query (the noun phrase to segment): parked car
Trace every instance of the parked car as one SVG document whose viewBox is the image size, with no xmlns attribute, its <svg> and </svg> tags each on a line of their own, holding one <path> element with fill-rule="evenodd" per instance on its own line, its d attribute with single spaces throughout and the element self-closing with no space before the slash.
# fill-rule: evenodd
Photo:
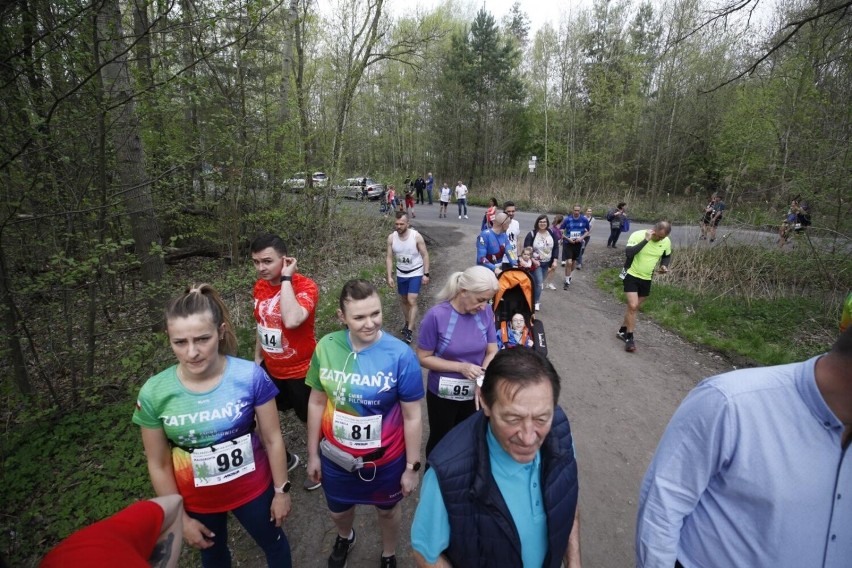
<svg viewBox="0 0 852 568">
<path fill-rule="evenodd" d="M 346 179 L 344 184 L 334 186 L 335 192 L 342 197 L 350 199 L 362 199 L 377 200 L 383 197 L 386 191 L 386 185 L 378 182 L 368 177 L 361 177 L 359 178 L 350 178 Z"/>
<path fill-rule="evenodd" d="M 288 179 L 284 181 L 284 187 L 289 190 L 297 192 L 305 189 L 307 176 L 306 172 L 297 172 Z M 313 186 L 318 188 L 322 188 L 327 186 L 329 178 L 325 172 L 313 172 L 312 176 Z"/>
</svg>

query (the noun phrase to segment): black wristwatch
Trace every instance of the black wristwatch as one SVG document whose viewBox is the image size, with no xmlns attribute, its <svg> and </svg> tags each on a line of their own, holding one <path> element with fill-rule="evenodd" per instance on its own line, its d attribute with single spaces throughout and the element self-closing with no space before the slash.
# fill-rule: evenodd
<svg viewBox="0 0 852 568">
<path fill-rule="evenodd" d="M 292 281 L 292 276 L 286 276 L 282 275 L 280 278 L 280 282 Z"/>
<path fill-rule="evenodd" d="M 274 489 L 275 493 L 280 494 L 285 494 L 290 492 L 291 486 L 292 486 L 290 481 L 288 480 L 280 487 L 275 487 Z"/>
<path fill-rule="evenodd" d="M 430 276 L 429 272 L 424 272 L 423 276 L 428 277 Z"/>
<path fill-rule="evenodd" d="M 415 472 L 418 472 L 421 468 L 421 463 L 422 462 L 418 461 L 413 463 L 406 463 L 406 468 Z"/>
</svg>

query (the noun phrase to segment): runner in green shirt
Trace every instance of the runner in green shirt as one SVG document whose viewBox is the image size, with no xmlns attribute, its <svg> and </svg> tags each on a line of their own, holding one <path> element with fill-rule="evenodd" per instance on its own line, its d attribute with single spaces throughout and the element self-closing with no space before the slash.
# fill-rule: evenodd
<svg viewBox="0 0 852 568">
<path fill-rule="evenodd" d="M 672 252 L 670 239 L 671 225 L 668 221 L 658 221 L 652 229 L 635 231 L 630 235 L 625 249 L 629 266 L 624 277 L 624 291 L 626 296 L 627 306 L 622 326 L 617 333 L 618 337 L 626 342 L 626 351 L 633 353 L 636 349 L 633 335 L 638 311 L 650 293 L 653 271 L 659 261 L 661 274 L 667 272 Z"/>
</svg>

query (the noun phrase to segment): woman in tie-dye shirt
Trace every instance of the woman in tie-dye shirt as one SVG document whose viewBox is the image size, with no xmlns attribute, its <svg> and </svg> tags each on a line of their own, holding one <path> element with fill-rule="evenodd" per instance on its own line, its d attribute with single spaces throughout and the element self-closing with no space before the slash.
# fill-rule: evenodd
<svg viewBox="0 0 852 568">
<path fill-rule="evenodd" d="M 184 538 L 187 544 L 201 550 L 202 565 L 206 567 L 231 566 L 227 540 L 227 513 L 231 511 L 264 551 L 269 566 L 291 567 L 290 546 L 280 526 L 291 508 L 284 444 L 280 429 L 275 400 L 277 390 L 265 372 L 255 363 L 230 356 L 236 351 L 236 340 L 226 307 L 214 289 L 207 284 L 192 288 L 169 304 L 166 310 L 167 334 L 178 363 L 146 381 L 139 394 L 132 422 L 140 426 L 152 484 L 157 495 L 181 494 L 184 501 Z"/>
</svg>

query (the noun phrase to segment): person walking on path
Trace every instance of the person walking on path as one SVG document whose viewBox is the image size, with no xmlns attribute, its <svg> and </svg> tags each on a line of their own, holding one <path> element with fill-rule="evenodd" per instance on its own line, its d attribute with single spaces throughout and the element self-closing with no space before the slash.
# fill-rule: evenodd
<svg viewBox="0 0 852 568">
<path fill-rule="evenodd" d="M 544 286 L 544 279 L 545 275 L 550 273 L 552 267 L 555 260 L 555 249 L 553 236 L 549 229 L 549 223 L 547 215 L 539 215 L 535 221 L 533 230 L 528 233 L 524 240 L 524 247 L 532 247 L 534 253 L 538 255 L 540 263 L 533 273 L 533 277 L 535 285 L 534 292 L 534 307 L 535 311 L 540 311 L 540 301 L 542 290 Z"/>
<path fill-rule="evenodd" d="M 507 249 L 503 261 L 503 268 L 506 269 L 517 264 L 520 251 L 518 240 L 518 236 L 520 232 L 520 226 L 518 221 L 514 218 L 516 213 L 516 204 L 512 201 L 505 201 L 503 207 L 503 211 L 509 217 L 510 221 L 506 230 L 506 234 L 510 245 Z"/>
<path fill-rule="evenodd" d="M 397 289 L 405 323 L 401 332 L 401 339 L 407 343 L 411 343 L 416 322 L 418 307 L 417 301 L 422 285 L 429 285 L 429 256 L 425 241 L 420 233 L 411 227 L 406 214 L 397 213 L 393 232 L 388 236 L 386 255 L 386 269 L 388 285 Z M 394 259 L 396 263 L 396 270 L 394 279 Z"/>
<path fill-rule="evenodd" d="M 498 275 L 502 272 L 504 266 L 503 261 L 506 252 L 510 245 L 507 236 L 505 232 L 510 220 L 508 216 L 502 212 L 498 212 L 495 217 L 493 226 L 481 231 L 477 241 L 477 264 L 484 266 Z"/>
<path fill-rule="evenodd" d="M 445 181 L 440 189 L 439 204 L 439 218 L 446 218 L 448 205 L 450 201 L 451 195 L 451 190 Z"/>
<path fill-rule="evenodd" d="M 593 211 L 591 207 L 587 207 L 584 217 L 588 220 L 589 224 L 589 233 L 584 237 L 583 242 L 580 253 L 577 263 L 577 269 L 582 270 L 585 251 L 590 241 L 590 233 L 594 224 Z"/>
<path fill-rule="evenodd" d="M 629 352 L 636 352 L 634 332 L 639 309 L 650 294 L 652 275 L 659 261 L 659 272 L 664 273 L 668 272 L 672 252 L 670 239 L 671 225 L 668 221 L 658 221 L 652 229 L 636 231 L 630 235 L 626 247 L 627 261 L 630 265 L 624 278 L 623 287 L 627 304 L 623 323 L 616 336 L 625 341 L 625 349 Z"/>
<path fill-rule="evenodd" d="M 411 540 L 417 567 L 444 567 L 448 566 L 578 568 L 581 564 L 578 498 L 578 470 L 570 424 L 559 404 L 560 378 L 548 359 L 531 349 L 517 348 L 499 351 L 486 370 L 481 388 L 481 410 L 453 429 L 427 457 L 430 467 L 425 474 L 419 502 L 411 529 Z"/>
<path fill-rule="evenodd" d="M 709 203 L 705 208 L 702 220 L 701 233 L 701 239 L 708 239 L 711 243 L 715 241 L 716 233 L 726 207 L 719 194 L 714 192 Z"/>
<path fill-rule="evenodd" d="M 275 403 L 277 389 L 265 371 L 254 362 L 236 358 L 237 341 L 227 308 L 216 291 L 207 284 L 190 287 L 169 303 L 165 311 L 168 339 L 178 363 L 146 381 L 139 393 L 132 421 L 140 427 L 151 482 L 158 497 L 179 494 L 183 497 L 183 538 L 189 546 L 199 549 L 203 568 L 230 567 L 231 559 L 227 529 L 228 513 L 232 513 L 262 549 L 269 567 L 292 567 L 290 544 L 281 527 L 291 509 L 286 452 Z"/>
<path fill-rule="evenodd" d="M 563 288 L 563 290 L 568 290 L 571 283 L 571 277 L 577 260 L 580 256 L 584 239 L 590 232 L 589 220 L 581 214 L 582 208 L 578 205 L 574 205 L 572 214 L 564 219 L 560 228 L 563 235 L 563 258 L 566 262 L 564 274 L 565 278 Z"/>
<path fill-rule="evenodd" d="M 258 276 L 253 290 L 254 304 L 254 316 L 257 326 L 257 331 L 254 361 L 268 372 L 279 392 L 275 399 L 280 413 L 292 408 L 300 421 L 307 423 L 307 408 L 310 390 L 305 384 L 305 376 L 316 344 L 315 329 L 315 315 L 319 298 L 318 285 L 311 279 L 298 273 L 296 258 L 288 256 L 286 244 L 278 235 L 268 234 L 256 238 L 250 245 L 252 260 Z M 299 464 L 299 457 L 295 454 L 287 453 L 288 470 L 292 470 Z M 303 486 L 307 490 L 313 490 L 319 487 L 306 479 Z"/>
<path fill-rule="evenodd" d="M 607 212 L 606 218 L 610 225 L 610 235 L 607 241 L 607 247 L 616 248 L 617 241 L 622 231 L 623 223 L 626 218 L 626 202 L 619 202 L 616 207 Z"/>
<path fill-rule="evenodd" d="M 455 195 L 458 205 L 459 219 L 468 219 L 467 200 L 468 188 L 459 180 L 455 189 Z"/>
<path fill-rule="evenodd" d="M 852 372 L 852 328 L 839 337 L 829 352 L 799 363 L 734 371 L 706 379 L 691 391 L 675 413 L 665 431 L 641 485 L 635 544 L 637 568 L 669 568 L 673 566 L 747 566 L 753 568 L 848 568 L 852 559 L 852 501 L 847 493 L 852 486 Z"/>
<path fill-rule="evenodd" d="M 498 350 L 497 339 L 493 312 L 488 305 L 498 289 L 497 279 L 492 272 L 479 265 L 452 274 L 437 296 L 438 303 L 425 313 L 419 332 L 416 352 L 422 366 L 428 370 L 427 408 L 430 432 L 426 447 L 426 457 L 446 433 L 477 410 L 476 391 L 476 379 L 481 376 Z"/>
<path fill-rule="evenodd" d="M 314 354 L 306 381 L 311 388 L 308 430 L 308 475 L 317 483 L 322 482 L 327 505 L 336 530 L 336 537 L 328 563 L 329 568 L 344 568 L 357 539 L 353 528 L 356 505 L 373 505 L 376 509 L 382 543 L 381 568 L 396 568 L 396 550 L 401 521 L 401 501 L 415 490 L 419 482 L 420 456 L 422 430 L 421 403 L 424 393 L 421 368 L 413 351 L 398 339 L 382 331 L 382 305 L 377 290 L 366 280 L 350 280 L 343 286 L 337 316 L 346 329 L 330 333 L 321 339 Z"/>
<path fill-rule="evenodd" d="M 418 176 L 413 185 L 414 189 L 416 193 L 416 200 L 417 204 L 421 204 L 425 203 L 424 194 L 426 187 L 426 182 L 422 176 Z"/>
<path fill-rule="evenodd" d="M 426 182 L 426 190 L 428 198 L 428 203 L 430 206 L 433 205 L 433 197 L 434 179 L 432 173 L 428 172 L 425 182 Z"/>
</svg>

